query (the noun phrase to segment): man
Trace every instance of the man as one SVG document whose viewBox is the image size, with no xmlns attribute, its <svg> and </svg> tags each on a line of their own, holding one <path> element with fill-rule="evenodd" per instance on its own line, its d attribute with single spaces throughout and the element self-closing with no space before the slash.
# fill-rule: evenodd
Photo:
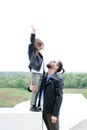
<svg viewBox="0 0 87 130">
<path fill-rule="evenodd" d="M 48 130 L 59 130 L 59 116 L 60 108 L 62 103 L 63 95 L 63 91 L 62 91 L 64 86 L 63 79 L 58 76 L 60 75 L 57 75 L 57 72 L 63 71 L 61 72 L 64 73 L 63 65 L 61 61 L 50 61 L 49 65 L 48 63 L 47 65 L 48 71 L 46 75 L 44 77 L 41 84 L 40 90 L 39 101 L 38 106 L 41 107 L 43 114 L 43 118 L 45 123 Z"/>
</svg>

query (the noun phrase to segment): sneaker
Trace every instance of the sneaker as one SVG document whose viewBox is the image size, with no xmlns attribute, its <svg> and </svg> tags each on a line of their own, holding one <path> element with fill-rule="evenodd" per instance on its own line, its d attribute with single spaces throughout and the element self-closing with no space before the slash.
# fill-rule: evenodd
<svg viewBox="0 0 87 130">
<path fill-rule="evenodd" d="M 41 111 L 41 108 L 40 107 L 36 107 L 36 111 L 39 112 Z"/>
<path fill-rule="evenodd" d="M 36 112 L 34 111 L 36 111 L 36 107 L 34 106 L 33 105 L 30 109 L 30 111 Z"/>
<path fill-rule="evenodd" d="M 36 112 L 40 112 L 41 110 L 41 108 L 34 106 L 33 105 L 30 109 L 30 111 Z"/>
</svg>

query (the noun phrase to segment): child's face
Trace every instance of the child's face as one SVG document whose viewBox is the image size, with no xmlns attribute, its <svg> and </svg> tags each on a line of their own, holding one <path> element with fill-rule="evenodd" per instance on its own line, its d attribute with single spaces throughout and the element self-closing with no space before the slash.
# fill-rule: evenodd
<svg viewBox="0 0 87 130">
<path fill-rule="evenodd" d="M 43 49 L 43 45 L 41 46 L 36 47 L 37 51 L 41 51 Z"/>
</svg>

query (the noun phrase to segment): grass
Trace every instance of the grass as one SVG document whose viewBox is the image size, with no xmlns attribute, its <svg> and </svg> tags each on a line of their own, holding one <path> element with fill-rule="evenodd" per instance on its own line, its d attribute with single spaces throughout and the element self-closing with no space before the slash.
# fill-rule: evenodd
<svg viewBox="0 0 87 130">
<path fill-rule="evenodd" d="M 73 94 L 82 94 L 87 100 L 87 89 L 78 89 L 70 88 L 72 89 L 68 88 L 66 89 L 64 89 L 64 93 L 66 93 L 70 94 L 68 93 Z"/>
<path fill-rule="evenodd" d="M 22 101 L 26 101 L 30 99 L 30 93 L 26 90 L 28 89 L 24 90 L 26 89 L 14 88 L 0 88 L 0 105 L 1 109 L 3 107 L 13 107 L 19 103 L 24 102 Z M 86 99 L 87 99 L 87 89 L 64 89 L 64 93 L 68 93 L 75 94 L 73 93 L 78 94 L 83 94 Z"/>
<path fill-rule="evenodd" d="M 30 95 L 28 91 L 23 89 L 15 88 L 0 88 L 0 107 L 12 107 L 16 105 L 17 104 L 30 99 Z"/>
</svg>

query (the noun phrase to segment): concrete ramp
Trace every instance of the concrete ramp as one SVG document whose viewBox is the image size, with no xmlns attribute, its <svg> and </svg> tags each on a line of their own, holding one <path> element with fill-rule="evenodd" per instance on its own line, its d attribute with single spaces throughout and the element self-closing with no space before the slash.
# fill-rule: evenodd
<svg viewBox="0 0 87 130">
<path fill-rule="evenodd" d="M 42 117 L 42 113 L 40 112 L 30 112 L 29 110 L 30 102 L 28 101 L 21 103 L 17 105 L 13 108 L 0 108 L 0 130 L 31 130 L 42 130 Z M 78 124 L 79 126 L 82 121 L 87 119 L 87 101 L 84 97 L 83 95 L 79 94 L 64 94 L 63 98 L 63 102 L 61 107 L 60 116 L 60 130 L 85 130 L 83 129 L 74 129 L 77 124 Z M 45 124 L 43 124 L 44 125 L 43 130 L 47 130 Z"/>
<path fill-rule="evenodd" d="M 82 120 L 87 119 L 87 101 L 84 97 L 83 95 L 79 94 L 64 94 L 63 101 L 60 113 L 60 127 L 61 129 L 59 130 L 68 130 L 76 125 L 82 121 Z"/>
<path fill-rule="evenodd" d="M 73 127 L 74 128 L 68 129 L 71 130 L 87 130 L 87 119 L 85 119 L 83 120 Z"/>
<path fill-rule="evenodd" d="M 60 113 L 60 130 L 68 130 L 81 122 L 82 120 L 87 119 L 87 101 L 82 94 L 65 94 L 64 93 L 63 100 Z M 28 100 L 27 102 L 21 103 L 15 106 L 15 111 L 17 108 L 17 111 L 20 110 L 21 107 L 21 110 L 26 111 L 30 110 L 29 109 L 29 104 L 30 104 Z M 44 125 L 44 130 L 46 130 L 45 126 Z"/>
</svg>

